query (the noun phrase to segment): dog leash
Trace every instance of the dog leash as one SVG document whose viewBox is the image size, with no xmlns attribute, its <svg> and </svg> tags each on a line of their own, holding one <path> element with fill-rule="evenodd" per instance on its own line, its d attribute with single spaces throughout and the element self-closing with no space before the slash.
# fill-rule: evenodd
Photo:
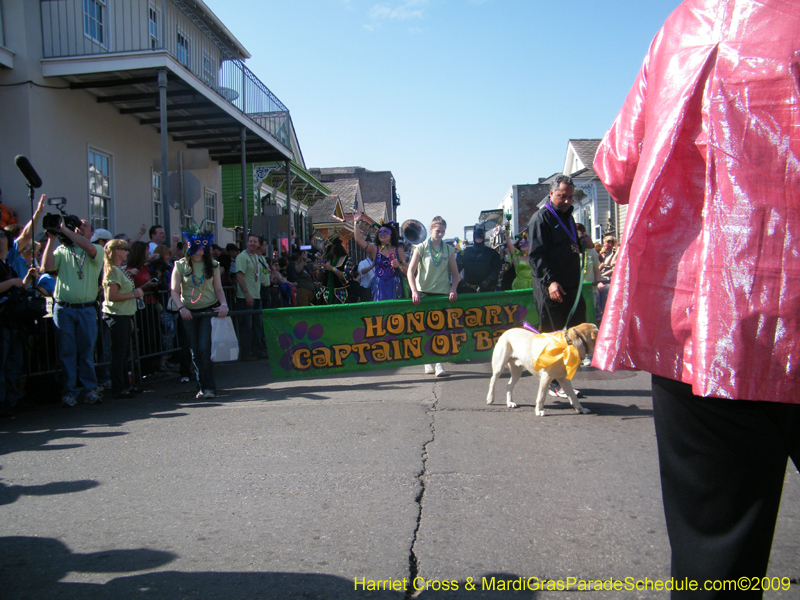
<svg viewBox="0 0 800 600">
<path fill-rule="evenodd" d="M 580 278 L 577 295 L 567 319 L 563 331 L 566 332 L 569 327 L 569 323 L 576 310 L 582 295 L 582 288 L 584 280 L 584 264 L 586 251 L 583 252 L 580 270 Z"/>
</svg>

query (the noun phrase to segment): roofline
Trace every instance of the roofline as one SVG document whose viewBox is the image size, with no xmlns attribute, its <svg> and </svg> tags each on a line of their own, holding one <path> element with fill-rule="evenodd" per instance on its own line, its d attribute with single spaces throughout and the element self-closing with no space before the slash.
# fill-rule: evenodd
<svg viewBox="0 0 800 600">
<path fill-rule="evenodd" d="M 191 0 L 204 14 L 207 19 L 222 32 L 226 35 L 233 44 L 244 59 L 252 58 L 252 56 L 249 52 L 243 45 L 230 31 L 206 4 L 203 0 Z"/>
</svg>

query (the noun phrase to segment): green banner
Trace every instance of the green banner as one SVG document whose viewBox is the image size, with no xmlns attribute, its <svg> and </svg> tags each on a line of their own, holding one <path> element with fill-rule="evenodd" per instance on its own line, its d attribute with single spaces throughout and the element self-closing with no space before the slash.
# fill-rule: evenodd
<svg viewBox="0 0 800 600">
<path fill-rule="evenodd" d="M 420 305 L 414 305 L 409 299 L 341 305 L 263 310 L 263 319 L 270 360 L 271 377 L 276 380 L 330 375 L 343 373 L 490 357 L 495 341 L 507 329 L 521 326 L 524 321 L 538 327 L 538 316 L 533 302 L 532 291 L 528 290 L 460 295 L 456 302 L 450 303 L 448 297 L 425 297 Z M 594 321 L 591 284 L 585 284 L 583 292 L 587 303 L 587 319 Z"/>
<path fill-rule="evenodd" d="M 282 379 L 329 375 L 342 373 L 489 357 L 495 341 L 506 329 L 519 326 L 526 320 L 535 325 L 538 321 L 530 290 L 478 294 L 463 294 L 452 304 L 447 297 L 426 297 L 419 306 L 408 300 L 399 300 L 331 306 L 263 310 L 272 379 Z"/>
</svg>

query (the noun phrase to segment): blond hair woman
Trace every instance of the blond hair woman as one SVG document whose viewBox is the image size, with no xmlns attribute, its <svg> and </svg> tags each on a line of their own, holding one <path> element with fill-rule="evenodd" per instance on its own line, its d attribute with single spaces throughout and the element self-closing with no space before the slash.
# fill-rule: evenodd
<svg viewBox="0 0 800 600">
<path fill-rule="evenodd" d="M 137 310 L 136 299 L 143 297 L 143 290 L 135 286 L 133 279 L 121 266 L 127 262 L 129 247 L 125 240 L 115 239 L 108 242 L 104 248 L 104 267 L 103 276 L 104 300 L 102 306 L 102 317 L 104 325 L 109 328 L 111 341 L 111 363 L 110 370 L 112 386 L 111 391 L 113 398 L 131 398 L 134 394 L 127 378 L 127 365 L 130 360 L 130 342 L 133 329 L 133 320 Z"/>
</svg>

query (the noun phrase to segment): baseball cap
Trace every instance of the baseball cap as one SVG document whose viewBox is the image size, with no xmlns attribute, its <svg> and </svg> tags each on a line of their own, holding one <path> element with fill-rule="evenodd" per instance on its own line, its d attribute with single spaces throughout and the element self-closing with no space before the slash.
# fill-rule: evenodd
<svg viewBox="0 0 800 600">
<path fill-rule="evenodd" d="M 94 243 L 100 240 L 110 240 L 115 238 L 107 229 L 99 228 L 95 229 L 94 233 L 91 238 L 90 242 Z"/>
</svg>

